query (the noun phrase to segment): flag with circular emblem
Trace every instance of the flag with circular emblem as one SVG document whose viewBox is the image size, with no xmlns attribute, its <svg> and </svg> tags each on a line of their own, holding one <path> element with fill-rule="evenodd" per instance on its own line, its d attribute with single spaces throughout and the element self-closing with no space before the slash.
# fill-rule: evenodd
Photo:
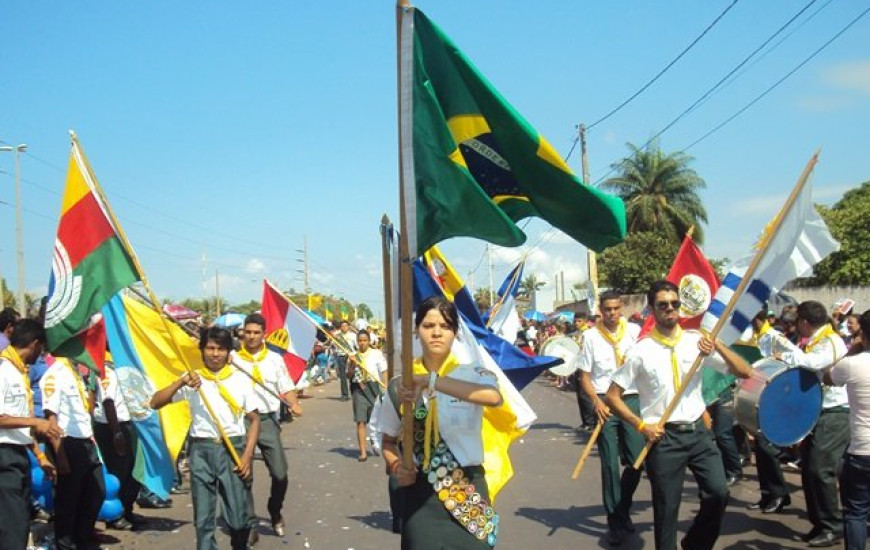
<svg viewBox="0 0 870 550">
<path fill-rule="evenodd" d="M 400 108 L 400 147 L 404 212 L 408 223 L 410 252 L 419 255 L 441 240 L 457 236 L 470 236 L 504 246 L 519 246 L 527 238 L 515 223 L 529 216 L 542 218 L 577 241 L 598 252 L 623 240 L 626 232 L 625 208 L 622 200 L 582 183 L 552 146 L 505 100 L 447 35 L 415 7 L 401 7 L 399 61 Z"/>
<path fill-rule="evenodd" d="M 123 244 L 118 232 L 109 215 L 109 211 L 98 190 L 98 184 L 79 144 L 74 137 L 72 146 L 54 252 L 46 307 L 45 324 L 48 350 L 58 356 L 69 357 L 92 364 L 88 331 L 94 324 L 94 317 L 115 293 L 140 279 L 130 253 Z"/>
</svg>

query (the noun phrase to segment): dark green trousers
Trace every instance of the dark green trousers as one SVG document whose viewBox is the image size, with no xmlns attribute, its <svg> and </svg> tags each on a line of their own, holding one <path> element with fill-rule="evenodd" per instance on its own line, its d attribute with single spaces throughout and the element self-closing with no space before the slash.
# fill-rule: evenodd
<svg viewBox="0 0 870 550">
<path fill-rule="evenodd" d="M 282 509 L 289 482 L 288 477 L 288 463 L 280 436 L 281 429 L 273 414 L 260 414 L 261 423 L 257 444 L 270 475 L 271 481 L 270 496 L 267 502 L 267 508 L 272 524 L 282 517 Z M 250 484 L 247 491 L 247 500 L 251 515 L 249 523 L 252 529 L 256 528 L 258 520 L 256 516 L 252 485 Z"/>
<path fill-rule="evenodd" d="M 721 456 L 712 434 L 700 420 L 687 425 L 666 424 L 665 435 L 651 450 L 645 463 L 652 487 L 655 545 L 656 550 L 676 550 L 678 516 L 687 465 L 692 472 L 699 487 L 701 500 L 700 509 L 683 540 L 684 548 L 694 550 L 711 550 L 719 536 L 722 519 L 729 497 Z"/>
<path fill-rule="evenodd" d="M 190 437 L 190 465 L 191 487 L 197 543 L 196 550 L 218 550 L 215 538 L 217 501 L 219 496 L 222 506 L 224 519 L 230 531 L 231 546 L 233 550 L 246 550 L 248 537 L 250 530 L 246 485 L 234 470 L 235 466 L 228 451 L 221 440 L 203 439 Z M 238 436 L 229 438 L 240 456 L 244 452 L 245 437 Z"/>
<path fill-rule="evenodd" d="M 19 550 L 27 546 L 31 516 L 30 512 L 31 502 L 31 476 L 30 463 L 25 445 L 0 444 L 0 509 L 2 513 L 0 520 L 0 550 Z"/>
<path fill-rule="evenodd" d="M 804 439 L 800 447 L 802 462 L 802 483 L 807 505 L 808 518 L 814 528 L 840 533 L 844 530 L 840 509 L 837 481 L 844 453 L 849 443 L 850 437 L 848 421 L 848 408 L 839 408 L 823 410 L 812 433 Z"/>
<path fill-rule="evenodd" d="M 633 426 L 616 415 L 612 415 L 603 425 L 597 441 L 601 467 L 602 490 L 604 507 L 607 514 L 608 527 L 612 529 L 623 527 L 628 521 L 634 493 L 641 478 L 641 471 L 634 469 L 632 465 L 645 444 L 645 439 Z M 637 395 L 624 396 L 624 401 L 634 414 L 640 416 L 639 399 Z M 603 394 L 598 397 L 604 399 Z"/>
</svg>

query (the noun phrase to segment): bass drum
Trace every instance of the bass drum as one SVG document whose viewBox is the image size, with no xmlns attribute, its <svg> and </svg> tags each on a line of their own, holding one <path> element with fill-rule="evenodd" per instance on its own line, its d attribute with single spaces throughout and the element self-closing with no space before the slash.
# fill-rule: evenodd
<svg viewBox="0 0 870 550">
<path fill-rule="evenodd" d="M 738 424 L 753 435 L 760 433 L 774 445 L 783 447 L 792 445 L 802 440 L 814 427 L 821 413 L 822 401 L 822 387 L 817 374 L 804 368 L 790 368 L 783 362 L 770 358 L 766 358 L 753 363 L 754 372 L 752 377 L 740 381 L 734 396 L 734 413 Z"/>
<path fill-rule="evenodd" d="M 554 374 L 560 376 L 567 376 L 571 374 L 576 370 L 575 359 L 579 354 L 581 350 L 579 345 L 574 339 L 567 336 L 555 336 L 546 340 L 542 345 L 539 351 L 539 355 L 544 356 L 558 357 L 562 359 L 563 363 L 548 369 Z"/>
</svg>

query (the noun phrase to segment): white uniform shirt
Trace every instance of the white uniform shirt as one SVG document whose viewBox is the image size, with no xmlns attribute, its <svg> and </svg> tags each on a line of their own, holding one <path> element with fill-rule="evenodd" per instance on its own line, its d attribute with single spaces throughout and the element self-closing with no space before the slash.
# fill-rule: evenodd
<svg viewBox="0 0 870 550">
<path fill-rule="evenodd" d="M 831 378 L 836 386 L 845 386 L 847 392 L 850 409 L 850 433 L 851 437 L 848 452 L 853 455 L 870 456 L 870 352 L 865 351 L 857 355 L 844 358 L 831 370 Z"/>
<path fill-rule="evenodd" d="M 272 391 L 282 396 L 286 393 L 297 388 L 293 383 L 283 359 L 280 355 L 268 349 L 265 358 L 258 363 L 258 369 L 265 385 Z M 253 384 L 254 391 L 256 395 L 258 412 L 264 414 L 270 414 L 280 410 L 281 401 L 248 378 L 249 383 Z M 253 375 L 254 363 L 243 360 L 234 350 L 231 355 L 233 361 L 246 372 Z"/>
<path fill-rule="evenodd" d="M 807 353 L 792 344 L 788 351 L 781 353 L 781 360 L 788 365 L 803 367 L 816 372 L 821 377 L 823 371 L 832 366 L 838 359 L 843 357 L 848 351 L 842 339 L 836 334 L 821 340 Z M 848 397 L 845 387 L 824 386 L 822 409 L 844 406 L 848 406 Z M 825 327 L 823 326 L 813 333 L 809 340 L 811 343 Z"/>
<path fill-rule="evenodd" d="M 595 392 L 599 394 L 605 394 L 610 385 L 612 376 L 620 366 L 616 364 L 616 358 L 613 347 L 602 335 L 596 327 L 583 332 L 583 343 L 581 352 L 575 360 L 579 369 L 590 374 L 590 378 Z M 640 327 L 634 323 L 626 323 L 626 328 L 624 336 L 617 346 L 621 356 L 625 358 L 628 350 L 634 345 L 640 332 Z M 636 394 L 637 390 L 633 386 L 626 389 L 625 394 Z"/>
<path fill-rule="evenodd" d="M 123 392 L 120 387 L 119 381 L 114 368 L 108 367 L 105 369 L 106 377 L 100 381 L 93 417 L 95 421 L 102 424 L 108 424 L 108 420 L 103 405 L 103 401 L 110 400 L 113 402 L 115 409 L 118 422 L 126 422 L 131 420 L 130 412 L 127 406 Z"/>
<path fill-rule="evenodd" d="M 339 342 L 343 344 L 343 347 L 339 347 L 337 350 L 338 354 L 346 356 L 347 354 L 345 350 L 349 350 L 352 352 L 356 352 L 358 349 L 356 338 L 356 335 L 352 331 L 348 330 L 345 334 L 339 331 L 337 335 Z"/>
<path fill-rule="evenodd" d="M 202 402 L 199 391 L 203 393 L 227 436 L 242 436 L 246 434 L 246 428 L 244 424 L 244 414 L 234 415 L 228 404 L 221 395 L 216 383 L 200 377 L 202 384 L 198 391 L 185 385 L 180 388 L 173 396 L 172 401 L 177 402 L 184 400 L 189 402 L 192 419 L 189 435 L 193 437 L 204 438 L 219 438 L 220 434 L 206 407 Z M 243 373 L 234 370 L 232 375 L 220 382 L 226 389 L 245 413 L 257 410 L 258 402 L 251 380 Z"/>
<path fill-rule="evenodd" d="M 81 376 L 64 358 L 56 358 L 54 363 L 46 372 L 40 381 L 40 386 L 42 393 L 43 411 L 50 411 L 56 415 L 58 425 L 69 437 L 88 439 L 93 436 L 91 417 L 87 409 L 87 395 Z"/>
<path fill-rule="evenodd" d="M 376 376 L 380 379 L 380 374 L 387 372 L 388 368 L 385 356 L 381 351 L 370 347 L 365 353 L 360 353 L 365 367 L 365 371 L 369 378 Z M 353 377 L 353 381 L 359 383 L 362 379 L 362 367 L 356 366 Z"/>
<path fill-rule="evenodd" d="M 436 391 L 434 396 L 438 401 L 438 420 L 440 434 L 459 464 L 464 467 L 479 465 L 483 462 L 484 455 L 481 434 L 483 407 Z M 447 377 L 498 388 L 497 380 L 494 374 L 484 368 L 469 364 L 457 366 Z M 376 431 L 396 438 L 401 431 L 401 421 L 392 402 L 386 397 L 377 418 Z M 423 398 L 424 403 L 427 407 L 429 400 L 424 393 Z"/>
<path fill-rule="evenodd" d="M 624 364 L 613 376 L 613 382 L 625 389 L 636 386 L 639 396 L 642 421 L 648 424 L 658 423 L 675 394 L 670 348 L 659 343 L 650 337 L 643 337 L 629 351 Z M 667 422 L 693 422 L 699 419 L 706 408 L 702 393 L 702 376 L 700 372 L 696 372 Z M 680 380 L 689 371 L 699 353 L 698 344 L 702 334 L 693 330 L 685 330 L 675 349 L 676 351 Z M 728 372 L 726 365 L 718 354 L 713 354 L 704 360 L 701 368 L 713 368 L 720 372 Z"/>
<path fill-rule="evenodd" d="M 26 418 L 31 417 L 31 404 L 28 400 L 26 384 L 30 384 L 27 374 L 22 374 L 14 364 L 6 359 L 0 359 L 0 415 Z M 0 430 L 0 444 L 30 445 L 33 441 L 29 428 L 9 428 Z"/>
</svg>

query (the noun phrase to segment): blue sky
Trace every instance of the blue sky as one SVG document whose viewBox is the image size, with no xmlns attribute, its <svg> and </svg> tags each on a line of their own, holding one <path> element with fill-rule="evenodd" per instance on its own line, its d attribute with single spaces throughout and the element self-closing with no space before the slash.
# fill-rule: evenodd
<svg viewBox="0 0 870 550">
<path fill-rule="evenodd" d="M 330 2 L 148 2 L 6 3 L 0 21 L 0 145 L 27 143 L 30 151 L 21 158 L 26 287 L 37 292 L 45 290 L 69 151 L 68 128 L 75 130 L 158 295 L 179 298 L 213 293 L 215 270 L 220 272 L 221 295 L 233 302 L 259 298 L 264 275 L 283 287 L 302 288 L 300 250 L 307 237 L 312 289 L 369 303 L 377 314 L 383 307 L 378 226 L 382 213 L 398 219 L 397 172 L 395 11 L 391 2 L 356 1 Z M 596 121 L 656 74 L 732 2 L 723 0 L 553 2 L 542 0 L 444 0 L 417 4 L 447 33 L 512 104 L 564 155 L 571 149 L 577 123 Z M 728 125 L 688 151 L 709 187 L 702 194 L 710 219 L 704 248 L 709 257 L 739 257 L 782 203 L 812 152 L 823 150 L 813 181 L 816 201 L 830 203 L 870 177 L 865 161 L 870 135 L 870 15 L 860 21 L 773 92 Z M 636 100 L 588 133 L 591 181 L 599 180 L 627 151 L 626 142 L 642 144 L 701 96 L 804 6 L 805 2 L 742 0 L 680 61 Z M 770 45 L 778 44 L 659 138 L 664 151 L 681 150 L 744 106 L 808 56 L 866 8 L 866 1 L 818 0 Z M 536 219 L 526 227 L 531 248 L 493 250 L 493 276 L 496 287 L 522 252 L 529 252 L 529 270 L 548 282 L 538 301 L 546 310 L 553 298 L 553 275 L 564 270 L 567 287 L 585 277 L 585 249 Z M 13 156 L 6 151 L 0 160 L 0 273 L 16 288 Z M 459 272 L 479 286 L 489 284 L 483 242 L 456 238 L 442 247 Z M 579 152 L 568 161 L 579 173 Z"/>
</svg>

